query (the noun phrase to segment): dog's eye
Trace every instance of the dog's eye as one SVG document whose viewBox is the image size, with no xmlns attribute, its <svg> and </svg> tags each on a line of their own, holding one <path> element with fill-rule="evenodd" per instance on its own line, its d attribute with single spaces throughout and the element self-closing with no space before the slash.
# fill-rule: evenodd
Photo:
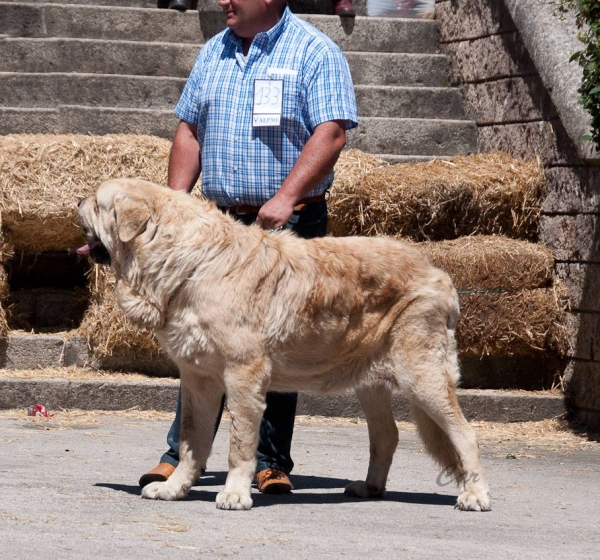
<svg viewBox="0 0 600 560">
<path fill-rule="evenodd" d="M 94 199 L 94 212 L 98 213 L 97 212 L 99 211 L 99 208 L 98 204 L 97 199 Z"/>
</svg>

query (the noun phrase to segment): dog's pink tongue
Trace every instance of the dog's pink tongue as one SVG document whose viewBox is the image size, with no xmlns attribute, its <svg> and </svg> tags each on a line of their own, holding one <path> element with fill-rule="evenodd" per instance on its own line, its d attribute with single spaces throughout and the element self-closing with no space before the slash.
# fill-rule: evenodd
<svg viewBox="0 0 600 560">
<path fill-rule="evenodd" d="M 93 248 L 99 244 L 99 241 L 93 241 L 77 249 L 76 252 L 79 254 L 85 254 L 90 252 Z"/>
</svg>

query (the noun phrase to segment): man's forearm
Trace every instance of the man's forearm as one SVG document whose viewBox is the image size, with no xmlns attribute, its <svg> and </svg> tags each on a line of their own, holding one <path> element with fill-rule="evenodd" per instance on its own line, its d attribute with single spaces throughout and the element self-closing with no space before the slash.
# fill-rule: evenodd
<svg viewBox="0 0 600 560">
<path fill-rule="evenodd" d="M 346 141 L 344 121 L 330 121 L 317 126 L 313 135 L 306 144 L 293 168 L 279 190 L 273 198 L 263 205 L 257 217 L 257 224 L 266 229 L 272 229 L 280 227 L 285 224 L 291 215 L 295 204 L 313 190 L 316 185 L 327 176 L 335 164 Z"/>
<path fill-rule="evenodd" d="M 282 185 L 278 194 L 287 198 L 292 198 L 296 202 L 303 198 L 320 182 L 329 174 L 337 161 L 338 157 L 346 142 L 345 130 L 342 123 L 331 121 L 320 125 L 316 128 L 314 133 L 305 146 L 290 173 Z"/>
<path fill-rule="evenodd" d="M 200 149 L 197 138 L 197 129 L 194 125 L 181 121 L 178 126 L 175 133 L 169 159 L 168 176 L 168 186 L 175 190 L 184 190 L 189 193 L 197 181 L 201 171 L 200 156 Z"/>
</svg>

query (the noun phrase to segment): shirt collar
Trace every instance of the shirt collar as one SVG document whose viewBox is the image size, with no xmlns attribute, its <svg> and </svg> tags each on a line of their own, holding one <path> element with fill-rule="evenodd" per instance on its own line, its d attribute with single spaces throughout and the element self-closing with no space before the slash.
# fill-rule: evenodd
<svg viewBox="0 0 600 560">
<path fill-rule="evenodd" d="M 291 18 L 291 11 L 286 4 L 282 17 L 277 24 L 267 31 L 259 33 L 255 36 L 254 40 L 264 48 L 270 49 L 280 36 Z M 229 29 L 227 29 L 227 38 L 235 43 L 241 49 L 242 39 L 236 35 Z"/>
</svg>

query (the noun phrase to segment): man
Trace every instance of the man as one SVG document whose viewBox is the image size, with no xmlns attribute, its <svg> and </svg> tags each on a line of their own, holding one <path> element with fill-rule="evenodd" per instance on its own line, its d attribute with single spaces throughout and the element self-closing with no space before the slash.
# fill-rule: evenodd
<svg viewBox="0 0 600 560">
<path fill-rule="evenodd" d="M 165 8 L 174 9 L 183 12 L 189 9 L 196 9 L 198 2 L 197 0 L 158 0 L 158 8 Z M 342 16 L 355 16 L 355 11 L 352 4 L 352 0 L 331 0 L 331 2 L 335 15 Z"/>
<path fill-rule="evenodd" d="M 225 13 L 227 29 L 213 38 L 201 49 L 175 111 L 180 120 L 174 138 L 169 163 L 168 184 L 172 189 L 190 191 L 202 172 L 202 192 L 224 211 L 246 224 L 255 223 L 268 231 L 288 227 L 304 238 L 325 236 L 327 223 L 326 193 L 333 179 L 332 169 L 346 141 L 346 130 L 357 126 L 356 101 L 347 61 L 338 47 L 322 33 L 293 15 L 286 5 L 286 0 L 218 0 Z M 293 467 L 290 450 L 298 394 L 268 393 L 257 453 L 257 488 L 264 493 L 287 493 L 293 489 L 288 476 Z M 179 461 L 179 435 L 181 405 L 179 401 L 175 419 L 168 436 L 169 450 L 156 468 L 141 477 L 140 486 L 169 478 Z"/>
</svg>

